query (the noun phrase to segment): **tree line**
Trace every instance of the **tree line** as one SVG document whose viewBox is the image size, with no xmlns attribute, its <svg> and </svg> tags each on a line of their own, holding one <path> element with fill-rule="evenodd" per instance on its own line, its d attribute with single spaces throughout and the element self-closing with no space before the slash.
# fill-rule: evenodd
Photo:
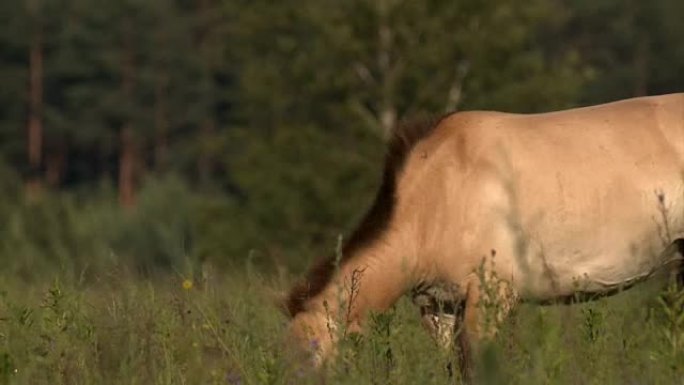
<svg viewBox="0 0 684 385">
<path fill-rule="evenodd" d="M 344 0 L 254 1 L 232 0 L 122 0 L 114 2 L 87 0 L 11 0 L 0 3 L 0 160 L 10 179 L 22 185 L 19 200 L 27 205 L 54 195 L 70 195 L 80 211 L 104 186 L 123 211 L 136 212 L 144 189 L 171 177 L 192 203 L 185 218 L 193 236 L 192 253 L 208 258 L 242 258 L 254 248 L 271 258 L 292 259 L 331 247 L 331 240 L 358 219 L 375 187 L 385 140 L 396 125 L 407 119 L 465 109 L 496 109 L 517 112 L 546 111 L 634 96 L 684 90 L 684 25 L 684 3 L 674 0 L 532 0 L 521 3 L 513 0 Z"/>
</svg>

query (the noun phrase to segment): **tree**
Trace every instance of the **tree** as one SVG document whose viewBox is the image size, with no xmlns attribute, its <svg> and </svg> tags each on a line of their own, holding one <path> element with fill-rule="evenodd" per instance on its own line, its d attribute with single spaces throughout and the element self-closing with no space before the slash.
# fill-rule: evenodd
<svg viewBox="0 0 684 385">
<path fill-rule="evenodd" d="M 27 173 L 26 129 L 28 92 L 29 79 L 28 74 L 28 57 L 29 47 L 25 36 L 29 36 L 27 8 L 23 2 L 12 1 L 0 2 L 0 76 L 3 85 L 0 89 L 0 155 L 3 162 L 11 163 L 21 174 Z"/>
<path fill-rule="evenodd" d="M 587 104 L 630 97 L 681 91 L 684 87 L 684 80 L 679 69 L 684 65 L 684 28 L 679 20 L 684 11 L 684 7 L 681 2 L 672 0 L 638 1 L 599 0 L 595 1 L 579 1 L 567 2 L 567 7 L 573 13 L 563 39 L 576 47 L 591 68 L 593 76 L 583 93 L 582 102 Z"/>
<path fill-rule="evenodd" d="M 44 63 L 43 56 L 43 24 L 42 7 L 39 0 L 28 0 L 27 5 L 30 23 L 29 64 L 29 88 L 28 92 L 29 98 L 29 109 L 27 128 L 27 144 L 28 162 L 31 173 L 28 186 L 29 194 L 35 194 L 36 190 L 40 188 L 40 182 L 38 172 L 41 166 L 43 150 L 43 90 L 44 74 L 43 67 Z"/>
<path fill-rule="evenodd" d="M 253 29 L 249 41 L 264 41 L 264 45 L 252 45 L 242 57 L 253 57 L 261 63 L 245 63 L 249 71 L 259 71 L 259 76 L 250 74 L 242 79 L 246 98 L 254 97 L 261 106 L 277 108 L 274 99 L 264 100 L 273 93 L 279 96 L 278 105 L 288 113 L 273 111 L 287 119 L 327 121 L 339 125 L 363 124 L 385 138 L 397 122 L 408 116 L 424 113 L 434 114 L 458 108 L 493 108 L 523 111 L 534 111 L 571 105 L 583 79 L 579 59 L 574 51 L 554 50 L 551 44 L 542 45 L 542 34 L 558 33 L 563 20 L 552 16 L 560 12 L 556 2 L 534 1 L 521 4 L 509 0 L 452 2 L 444 0 L 417 2 L 402 0 L 355 0 L 341 3 L 333 1 L 310 1 L 292 9 L 280 10 L 266 25 L 246 26 Z M 295 99 L 290 100 L 293 90 L 297 94 Z"/>
<path fill-rule="evenodd" d="M 404 0 L 303 1 L 299 3 L 260 1 L 226 3 L 225 7 L 239 7 L 239 12 L 232 8 L 227 45 L 237 79 L 234 122 L 223 134 L 222 164 L 239 190 L 223 213 L 238 222 L 215 227 L 203 235 L 217 234 L 208 242 L 223 245 L 215 250 L 244 249 L 245 245 L 261 245 L 260 239 L 270 239 L 270 255 L 306 255 L 331 246 L 338 234 L 358 219 L 376 187 L 384 150 L 382 143 L 397 123 L 414 116 L 439 115 L 455 109 L 488 108 L 524 112 L 571 106 L 584 78 L 577 54 L 545 41 L 558 32 L 565 19 L 554 17 L 556 2 L 534 1 L 521 4 L 511 0 L 454 2 L 443 0 L 420 2 Z"/>
</svg>

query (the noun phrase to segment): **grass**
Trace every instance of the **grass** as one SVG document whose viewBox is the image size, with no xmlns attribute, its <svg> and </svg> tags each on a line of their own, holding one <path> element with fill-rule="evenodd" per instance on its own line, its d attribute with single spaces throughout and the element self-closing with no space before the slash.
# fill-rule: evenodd
<svg viewBox="0 0 684 385">
<path fill-rule="evenodd" d="M 128 279 L 125 272 L 115 270 L 91 284 L 55 279 L 42 285 L 27 285 L 8 277 L 0 277 L 0 384 L 406 384 L 442 384 L 458 382 L 450 378 L 445 366 L 454 359 L 451 353 L 438 350 L 419 324 L 418 312 L 406 298 L 385 314 L 373 316 L 364 336 L 352 335 L 342 341 L 338 358 L 321 372 L 314 373 L 292 364 L 291 353 L 282 338 L 288 320 L 272 306 L 272 293 L 288 285 L 282 278 L 260 276 L 251 270 L 209 275 L 194 282 L 179 276 L 159 277 L 150 280 Z M 490 384 L 684 384 L 684 292 L 673 289 L 663 291 L 656 283 L 649 283 L 613 297 L 577 305 L 540 306 L 520 305 L 506 323 L 495 341 L 483 347 L 479 363 L 479 383 Z"/>
</svg>

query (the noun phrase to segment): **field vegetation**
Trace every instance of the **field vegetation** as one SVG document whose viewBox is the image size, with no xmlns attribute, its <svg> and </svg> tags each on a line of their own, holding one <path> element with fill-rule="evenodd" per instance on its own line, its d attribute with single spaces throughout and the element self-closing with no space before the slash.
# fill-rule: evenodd
<svg viewBox="0 0 684 385">
<path fill-rule="evenodd" d="M 283 337 L 287 319 L 272 305 L 274 293 L 286 286 L 287 278 L 260 274 L 249 266 L 229 274 L 219 274 L 206 268 L 196 275 L 175 274 L 141 281 L 125 269 L 114 267 L 88 283 L 73 277 L 56 276 L 51 281 L 32 286 L 6 275 L 0 282 L 0 384 L 423 384 L 460 383 L 455 352 L 440 350 L 419 323 L 418 311 L 407 297 L 389 312 L 371 317 L 366 334 L 345 336 L 337 358 L 320 371 L 314 371 L 293 358 L 295 353 Z M 684 292 L 672 286 L 662 287 L 663 280 L 608 298 L 582 304 L 545 306 L 523 305 L 518 308 L 494 340 L 484 345 L 477 361 L 478 384 L 680 384 L 684 383 Z"/>
<path fill-rule="evenodd" d="M 316 257 L 333 253 L 339 234 L 348 234 L 368 206 L 379 183 L 386 138 L 400 122 L 457 110 L 492 109 L 516 112 L 541 112 L 637 96 L 684 91 L 684 2 L 676 0 L 629 1 L 617 0 L 427 0 L 300 0 L 296 1 L 242 0 L 2 0 L 0 8 L 0 384 L 442 384 L 459 382 L 454 351 L 439 351 L 419 323 L 418 310 L 405 298 L 387 314 L 373 316 L 366 334 L 344 336 L 337 359 L 318 373 L 293 363 L 293 353 L 282 337 L 288 320 L 273 303 Z M 493 341 L 482 348 L 477 371 L 480 384 L 684 384 L 684 295 L 664 277 L 625 293 L 581 305 L 520 306 Z"/>
</svg>

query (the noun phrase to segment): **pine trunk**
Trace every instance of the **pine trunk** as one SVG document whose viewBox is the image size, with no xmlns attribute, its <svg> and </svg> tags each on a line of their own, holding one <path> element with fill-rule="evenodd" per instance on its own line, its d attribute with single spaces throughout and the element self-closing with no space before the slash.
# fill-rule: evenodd
<svg viewBox="0 0 684 385">
<path fill-rule="evenodd" d="M 378 3 L 379 22 L 378 33 L 378 41 L 377 64 L 380 72 L 381 86 L 381 94 L 379 114 L 379 121 L 383 136 L 386 139 L 390 137 L 398 120 L 398 114 L 394 99 L 394 85 L 395 69 L 392 60 L 392 53 L 394 37 L 393 31 L 390 25 L 389 14 L 389 5 L 385 0 Z"/>
<path fill-rule="evenodd" d="M 197 161 L 197 169 L 200 183 L 204 185 L 208 184 L 211 178 L 213 164 L 212 153 L 210 147 L 212 139 L 215 134 L 215 122 L 212 113 L 212 100 L 206 97 L 207 104 L 205 107 L 205 116 L 201 124 L 199 135 L 199 151 Z M 211 0 L 197 0 L 197 12 L 199 29 L 197 30 L 196 41 L 202 63 L 202 68 L 205 76 L 211 81 L 212 64 L 208 56 L 209 35 L 211 30 L 211 22 L 209 19 L 210 14 Z"/>
<path fill-rule="evenodd" d="M 200 131 L 200 144 L 201 150 L 197 162 L 198 172 L 200 183 L 204 185 L 208 184 L 210 180 L 213 166 L 210 147 L 213 136 L 214 138 L 215 128 L 213 118 L 207 117 L 203 122 Z"/>
<path fill-rule="evenodd" d="M 119 136 L 120 145 L 119 152 L 119 201 L 121 206 L 125 208 L 131 208 L 135 205 L 136 195 L 136 151 L 135 138 L 133 130 L 131 113 L 130 109 L 120 129 Z M 129 103 L 129 108 L 133 108 L 131 101 L 133 96 L 134 78 L 134 63 L 132 33 L 130 20 L 124 20 L 123 31 L 123 41 L 122 64 L 121 72 L 123 103 Z"/>
<path fill-rule="evenodd" d="M 40 171 L 42 159 L 43 135 L 43 120 L 42 116 L 43 106 L 43 79 L 44 75 L 43 64 L 43 45 L 42 26 L 38 9 L 38 5 L 34 0 L 28 4 L 33 23 L 33 26 L 29 49 L 29 112 L 27 126 L 27 148 L 29 171 L 27 186 L 27 193 L 29 197 L 33 197 L 38 194 L 42 187 L 40 176 Z"/>
<path fill-rule="evenodd" d="M 45 168 L 45 180 L 50 187 L 58 187 L 61 183 L 66 169 L 67 161 L 67 147 L 66 145 L 62 140 L 54 151 L 49 151 L 46 157 Z"/>
<path fill-rule="evenodd" d="M 132 127 L 128 124 L 121 128 L 120 135 L 120 141 L 119 182 L 119 197 L 120 205 L 125 208 L 132 208 L 135 204 L 135 148 Z"/>
<path fill-rule="evenodd" d="M 163 69 L 161 70 L 155 88 L 155 98 L 154 117 L 155 125 L 154 160 L 156 171 L 161 172 L 165 171 L 168 161 L 168 125 L 166 100 L 167 79 Z"/>
</svg>

